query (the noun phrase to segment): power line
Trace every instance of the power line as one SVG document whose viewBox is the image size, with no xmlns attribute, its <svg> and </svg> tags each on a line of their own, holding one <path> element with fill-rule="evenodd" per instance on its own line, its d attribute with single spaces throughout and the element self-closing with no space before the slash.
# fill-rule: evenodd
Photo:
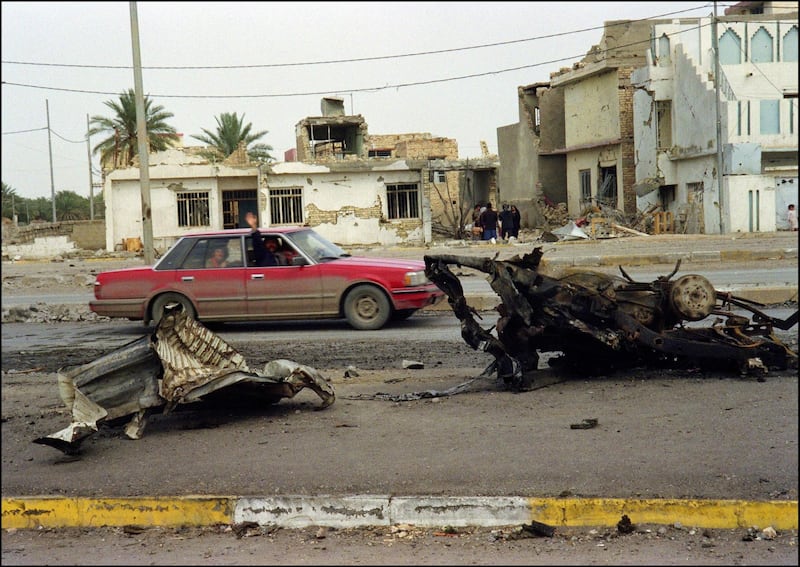
<svg viewBox="0 0 800 567">
<path fill-rule="evenodd" d="M 578 58 L 587 55 L 584 53 L 579 55 L 574 55 L 526 65 L 484 72 L 444 78 L 393 84 L 374 87 L 339 89 L 335 89 L 336 92 L 348 92 L 352 93 L 365 92 L 377 92 L 389 89 L 397 89 L 405 87 L 420 86 L 495 75 L 516 71 L 533 68 Z M 152 98 L 197 99 L 231 99 L 276 98 L 326 95 L 330 93 L 330 88 L 322 91 L 246 95 L 183 95 L 151 94 L 145 95 Z M 4 81 L 1 84 L 6 85 L 83 94 L 118 95 L 118 92 L 96 91 L 26 84 Z M 592 53 L 599 54 L 641 44 L 647 44 L 652 41 L 648 39 L 617 46 L 607 50 L 597 50 Z M 709 26 L 711 24 L 702 24 L 695 27 L 687 28 L 670 35 L 670 37 Z"/>
<path fill-rule="evenodd" d="M 15 131 L 7 132 L 3 132 L 2 135 L 8 135 L 25 133 L 38 131 L 47 130 L 47 126 L 44 127 L 31 129 Z"/>
<path fill-rule="evenodd" d="M 670 12 L 637 20 L 625 20 L 615 24 L 604 25 L 587 28 L 532 37 L 477 45 L 409 53 L 345 59 L 286 63 L 276 63 L 245 65 L 197 66 L 141 66 L 147 70 L 208 70 L 274 68 L 311 66 L 374 61 L 405 58 L 473 50 L 529 42 L 544 39 L 550 39 L 580 33 L 605 29 L 618 25 L 626 25 L 630 22 L 645 21 L 688 12 L 710 6 L 706 4 L 693 8 Z M 129 70 L 134 67 L 127 65 L 94 65 L 49 63 L 18 61 L 1 61 L 5 64 L 71 68 L 102 69 L 122 69 Z"/>
<path fill-rule="evenodd" d="M 8 135 L 24 133 L 48 130 L 46 126 L 45 127 L 32 129 L 15 131 L 9 132 L 3 132 L 2 135 Z M 85 143 L 86 139 L 78 140 L 70 140 L 59 134 L 50 128 L 50 132 L 65 141 L 71 143 Z"/>
<path fill-rule="evenodd" d="M 61 139 L 67 142 L 72 143 L 78 143 L 82 144 L 86 142 L 86 138 L 85 138 L 81 140 L 70 140 L 59 134 L 53 130 L 49 130 L 55 135 Z"/>
</svg>

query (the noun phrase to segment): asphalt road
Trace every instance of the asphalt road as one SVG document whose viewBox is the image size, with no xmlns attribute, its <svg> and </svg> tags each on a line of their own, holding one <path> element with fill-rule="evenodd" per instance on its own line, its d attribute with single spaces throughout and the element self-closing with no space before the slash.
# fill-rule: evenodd
<svg viewBox="0 0 800 567">
<path fill-rule="evenodd" d="M 690 273 L 700 273 L 710 281 L 714 287 L 721 290 L 747 286 L 763 286 L 798 285 L 798 271 L 796 266 L 762 268 L 738 267 L 719 269 L 685 270 L 678 271 L 680 276 Z M 36 289 L 36 293 L 4 293 L 1 300 L 3 308 L 31 305 L 41 302 L 70 305 L 82 304 L 87 305 L 93 297 L 91 290 L 67 292 L 57 288 L 49 289 Z M 494 293 L 483 274 L 476 271 L 465 270 L 465 276 L 460 279 L 466 295 Z M 673 267 L 663 266 L 658 269 L 648 267 L 629 268 L 625 271 L 637 281 L 650 282 L 658 277 L 667 275 Z M 618 267 L 602 266 L 593 269 L 619 275 Z"/>
<path fill-rule="evenodd" d="M 86 442 L 80 459 L 70 460 L 53 448 L 31 444 L 32 439 L 68 425 L 52 374 L 29 374 L 25 361 L 62 361 L 65 351 L 77 361 L 114 343 L 138 339 L 146 328 L 134 323 L 3 324 L 3 494 L 117 495 L 222 493 L 229 494 L 376 494 L 495 495 L 523 494 L 619 497 L 797 499 L 798 381 L 796 371 L 773 372 L 762 382 L 754 378 L 708 373 L 645 369 L 609 376 L 570 375 L 558 377 L 543 368 L 539 389 L 521 393 L 508 392 L 493 377 L 476 378 L 492 358 L 462 344 L 455 317 L 423 315 L 381 332 L 349 331 L 343 322 L 326 322 L 316 330 L 305 324 L 241 325 L 218 333 L 253 362 L 285 357 L 305 363 L 308 356 L 331 381 L 338 397 L 334 405 L 317 412 L 318 400 L 310 391 L 271 407 L 194 407 L 168 415 L 154 415 L 142 440 L 127 441 L 118 428 L 105 429 Z M 451 396 L 439 395 L 404 402 L 390 401 L 375 394 L 401 395 L 411 392 L 441 392 L 474 379 L 465 393 Z M 570 428 L 586 418 L 598 419 L 598 427 L 585 431 Z M 425 369 L 403 369 L 404 358 L 422 360 Z M 360 376 L 345 378 L 345 368 L 355 362 Z"/>
</svg>

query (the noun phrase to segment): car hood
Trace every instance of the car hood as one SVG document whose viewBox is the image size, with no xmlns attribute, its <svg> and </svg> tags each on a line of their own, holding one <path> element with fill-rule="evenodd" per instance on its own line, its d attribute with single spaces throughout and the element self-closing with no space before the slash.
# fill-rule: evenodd
<svg viewBox="0 0 800 567">
<path fill-rule="evenodd" d="M 370 267 L 393 268 L 400 270 L 424 271 L 425 267 L 424 261 L 420 260 L 394 259 L 356 256 L 350 256 L 337 259 L 336 264 L 349 265 L 355 267 Z"/>
</svg>

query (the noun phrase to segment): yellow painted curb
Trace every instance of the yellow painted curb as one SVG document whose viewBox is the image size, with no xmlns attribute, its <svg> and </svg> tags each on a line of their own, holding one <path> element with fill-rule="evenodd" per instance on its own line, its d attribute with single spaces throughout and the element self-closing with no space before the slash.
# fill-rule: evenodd
<svg viewBox="0 0 800 567">
<path fill-rule="evenodd" d="M 21 529 L 39 528 L 121 526 L 129 525 L 154 526 L 203 526 L 232 523 L 236 499 L 224 497 L 189 496 L 185 497 L 125 498 L 66 498 L 58 497 L 2 498 L 2 529 L 16 528 Z"/>
<path fill-rule="evenodd" d="M 616 526 L 623 514 L 627 515 L 632 523 L 657 524 L 669 525 L 678 522 L 685 526 L 725 529 L 742 528 L 757 526 L 761 528 L 771 526 L 776 529 L 798 529 L 798 501 L 696 500 L 674 499 L 593 499 L 589 498 L 575 499 L 530 498 L 531 519 L 550 525 L 561 526 Z"/>
<path fill-rule="evenodd" d="M 762 528 L 769 526 L 782 530 L 798 530 L 798 501 L 755 501 L 733 500 L 565 498 L 532 498 L 526 498 L 529 518 L 553 526 L 615 527 L 623 515 L 627 515 L 633 524 L 681 525 L 701 528 L 734 529 L 755 526 Z M 2 529 L 21 529 L 139 525 L 145 527 L 232 525 L 236 520 L 235 513 L 239 498 L 229 497 L 188 496 L 184 497 L 128 498 L 79 498 L 43 497 L 2 498 Z M 517 524 L 519 515 L 507 509 L 505 498 L 498 507 L 511 514 L 508 524 Z M 485 507 L 493 508 L 492 498 L 486 498 Z M 404 522 L 415 524 L 413 517 L 404 517 Z M 419 497 L 420 504 L 425 504 L 426 497 Z"/>
</svg>

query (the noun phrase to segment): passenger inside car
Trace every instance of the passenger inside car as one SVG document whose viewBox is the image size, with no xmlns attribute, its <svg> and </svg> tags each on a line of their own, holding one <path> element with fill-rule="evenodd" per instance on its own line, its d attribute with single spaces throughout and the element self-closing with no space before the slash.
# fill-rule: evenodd
<svg viewBox="0 0 800 567">
<path fill-rule="evenodd" d="M 206 263 L 206 268 L 222 268 L 228 266 L 227 258 L 228 256 L 228 252 L 226 247 L 217 247 L 213 248 L 212 252 Z"/>
<path fill-rule="evenodd" d="M 288 265 L 287 258 L 278 241 L 277 238 L 268 236 L 265 239 L 264 245 L 269 252 L 275 259 L 276 265 L 283 266 Z"/>
</svg>

